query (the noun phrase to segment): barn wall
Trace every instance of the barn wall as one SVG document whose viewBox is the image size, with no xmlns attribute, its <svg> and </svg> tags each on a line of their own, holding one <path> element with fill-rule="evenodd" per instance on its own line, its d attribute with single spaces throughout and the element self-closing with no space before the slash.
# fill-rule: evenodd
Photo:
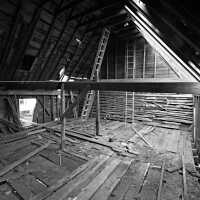
<svg viewBox="0 0 200 200">
<path fill-rule="evenodd" d="M 61 101 L 60 96 L 37 96 L 37 100 L 36 105 L 34 110 L 33 119 L 34 122 L 41 123 L 47 122 L 55 120 L 55 118 L 60 118 L 61 116 Z M 77 116 L 76 112 L 78 111 L 78 106 L 76 106 L 74 110 L 66 115 L 67 118 L 73 118 Z M 65 103 L 66 110 L 72 103 L 72 101 L 71 96 L 67 95 L 66 95 L 65 100 L 66 105 Z M 77 98 L 75 94 L 73 94 L 74 96 L 74 100 Z"/>
<path fill-rule="evenodd" d="M 7 113 L 7 106 L 5 101 L 3 97 L 0 97 L 0 118 L 5 118 Z"/>
<path fill-rule="evenodd" d="M 178 128 L 181 124 L 187 125 L 191 125 L 193 121 L 193 100 L 192 95 L 170 94 L 137 93 L 118 91 L 100 91 L 100 103 L 101 109 L 100 111 L 102 119 L 106 117 L 111 119 L 123 121 L 131 122 L 135 119 L 154 125 L 160 125 L 166 127 Z M 165 79 L 168 78 L 172 79 L 177 77 L 176 73 L 172 70 L 170 66 L 150 45 L 145 42 L 145 40 L 140 38 L 141 39 L 126 41 L 112 40 L 104 58 L 101 76 L 102 79 L 113 79 L 122 78 L 127 79 L 144 78 L 161 78 Z M 95 102 L 91 113 L 94 117 L 95 109 Z M 119 59 L 115 57 L 119 55 Z M 112 43 L 112 49 L 110 47 Z"/>
</svg>

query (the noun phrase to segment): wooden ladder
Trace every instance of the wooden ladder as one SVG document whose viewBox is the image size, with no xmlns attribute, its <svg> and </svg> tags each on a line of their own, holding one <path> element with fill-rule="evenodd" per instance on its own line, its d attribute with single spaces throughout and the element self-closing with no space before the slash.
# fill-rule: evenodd
<svg viewBox="0 0 200 200">
<path fill-rule="evenodd" d="M 97 70 L 99 74 L 101 67 L 101 66 L 103 59 L 106 48 L 108 41 L 110 33 L 110 31 L 108 29 L 104 28 L 102 34 L 98 47 L 98 50 L 95 59 L 92 71 L 90 78 L 90 80 L 94 80 L 95 78 L 95 77 Z M 82 111 L 81 118 L 83 120 L 87 120 L 89 116 L 94 100 L 95 92 L 94 90 L 89 90 L 87 94 L 85 99 L 84 104 Z"/>
</svg>

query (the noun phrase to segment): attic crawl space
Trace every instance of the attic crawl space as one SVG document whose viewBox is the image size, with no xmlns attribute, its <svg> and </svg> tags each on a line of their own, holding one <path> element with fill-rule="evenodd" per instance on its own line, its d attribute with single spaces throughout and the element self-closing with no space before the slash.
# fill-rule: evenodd
<svg viewBox="0 0 200 200">
<path fill-rule="evenodd" d="M 200 200 L 200 33 L 200 20 L 199 7 L 196 2 L 181 0 L 59 0 L 0 0 L 0 200 Z"/>
</svg>

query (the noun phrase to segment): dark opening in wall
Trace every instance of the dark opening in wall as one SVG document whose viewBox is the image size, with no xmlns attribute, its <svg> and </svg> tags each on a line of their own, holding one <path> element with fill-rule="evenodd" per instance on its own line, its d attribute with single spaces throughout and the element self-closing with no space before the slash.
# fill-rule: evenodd
<svg viewBox="0 0 200 200">
<path fill-rule="evenodd" d="M 24 70 L 29 71 L 30 70 L 33 63 L 35 59 L 35 56 L 29 55 L 24 55 L 23 62 L 22 60 L 22 65 L 20 67 L 21 70 Z"/>
</svg>

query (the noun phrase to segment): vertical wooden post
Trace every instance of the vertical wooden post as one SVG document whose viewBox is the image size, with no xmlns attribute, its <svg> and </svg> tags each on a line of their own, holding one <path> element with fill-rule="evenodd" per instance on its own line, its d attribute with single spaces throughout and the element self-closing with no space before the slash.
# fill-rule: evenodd
<svg viewBox="0 0 200 200">
<path fill-rule="evenodd" d="M 195 144 L 196 138 L 196 97 L 197 96 L 193 95 L 193 131 L 192 129 L 193 133 L 192 132 L 193 135 L 193 141 Z"/>
<path fill-rule="evenodd" d="M 66 120 L 64 116 L 63 115 L 65 111 L 65 92 L 64 83 L 62 83 L 61 86 L 61 114 L 62 118 L 61 131 L 61 142 L 60 147 L 62 151 L 64 148 L 65 131 L 65 124 Z"/>
<path fill-rule="evenodd" d="M 200 96 L 195 96 L 194 99 L 195 110 L 195 114 L 194 118 L 195 116 L 194 127 L 194 138 L 195 146 L 199 151 L 200 149 Z"/>
<path fill-rule="evenodd" d="M 46 109 L 45 102 L 45 96 L 43 96 L 43 123 L 45 123 L 45 107 Z"/>
<path fill-rule="evenodd" d="M 128 79 L 128 57 L 129 53 L 128 48 L 128 39 L 126 42 L 125 57 L 125 78 Z M 126 128 L 127 118 L 127 90 L 125 93 L 125 101 L 124 116 L 124 120 L 125 126 Z"/>
<path fill-rule="evenodd" d="M 97 136 L 100 135 L 100 103 L 99 94 L 99 90 L 94 91 L 96 92 L 96 134 Z M 99 71 L 97 68 L 96 73 L 96 82 L 100 81 L 99 80 Z"/>
<path fill-rule="evenodd" d="M 127 106 L 128 102 L 127 100 L 128 96 L 128 92 L 126 92 L 125 95 L 125 128 L 127 124 L 127 117 L 128 111 L 127 113 L 127 108 L 128 104 Z"/>
<path fill-rule="evenodd" d="M 106 78 L 109 79 L 109 64 L 108 55 L 108 51 L 106 54 Z"/>
<path fill-rule="evenodd" d="M 144 44 L 144 48 L 143 57 L 143 77 L 141 78 L 145 78 L 145 71 L 146 57 L 146 44 Z"/>
<path fill-rule="evenodd" d="M 53 122 L 54 118 L 54 96 L 50 96 L 51 112 L 51 119 Z"/>
<path fill-rule="evenodd" d="M 157 61 L 157 57 L 156 59 L 157 55 L 157 52 L 155 51 L 154 64 L 154 78 L 156 78 L 157 68 L 157 62 L 156 64 Z"/>
<path fill-rule="evenodd" d="M 117 41 L 115 41 L 115 49 L 114 54 L 115 58 L 113 59 L 115 59 L 114 64 L 115 62 L 115 76 L 114 76 L 116 80 L 117 78 L 117 60 L 118 62 L 117 58 L 117 54 L 118 46 Z"/>
<path fill-rule="evenodd" d="M 136 75 L 136 41 L 134 41 L 133 48 L 133 79 L 135 79 Z M 134 107 L 136 106 L 134 106 L 135 104 L 134 100 L 135 101 L 134 95 L 135 97 L 135 93 L 133 91 L 132 96 L 132 123 L 133 125 L 135 121 L 133 120 L 135 120 L 134 115 L 135 111 Z"/>
<path fill-rule="evenodd" d="M 58 112 L 58 96 L 55 96 L 56 106 L 56 117 L 57 119 L 59 115 Z"/>
</svg>

